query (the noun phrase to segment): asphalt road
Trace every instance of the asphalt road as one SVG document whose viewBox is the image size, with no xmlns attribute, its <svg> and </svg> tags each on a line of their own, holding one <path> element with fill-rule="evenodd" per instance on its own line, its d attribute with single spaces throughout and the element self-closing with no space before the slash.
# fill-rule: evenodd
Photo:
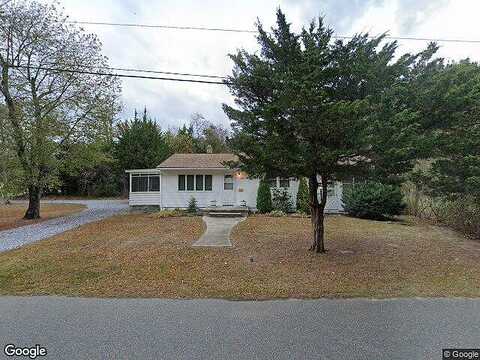
<svg viewBox="0 0 480 360">
<path fill-rule="evenodd" d="M 10 342 L 18 346 L 32 346 L 39 344 L 47 348 L 47 356 L 38 359 L 377 359 L 441 359 L 441 349 L 451 347 L 480 348 L 480 300 L 456 299 L 338 300 L 297 300 L 250 302 L 214 300 L 109 299 L 85 299 L 54 297 L 0 297 L 0 338 L 2 357 L 4 346 Z"/>
</svg>

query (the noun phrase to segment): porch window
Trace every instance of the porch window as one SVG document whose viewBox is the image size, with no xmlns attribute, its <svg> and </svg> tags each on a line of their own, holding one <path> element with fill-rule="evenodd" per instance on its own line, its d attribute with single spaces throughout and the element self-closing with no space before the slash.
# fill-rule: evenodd
<svg viewBox="0 0 480 360">
<path fill-rule="evenodd" d="M 156 192 L 160 191 L 160 177 L 158 176 L 150 176 L 148 177 L 149 181 L 148 190 L 150 192 Z"/>
<path fill-rule="evenodd" d="M 280 178 L 279 182 L 280 188 L 289 188 L 290 186 L 290 182 L 289 178 Z"/>
<path fill-rule="evenodd" d="M 224 190 L 233 190 L 233 179 L 232 175 L 225 175 L 224 178 Z"/>
<path fill-rule="evenodd" d="M 160 175 L 136 174 L 132 174 L 131 181 L 132 181 L 131 188 L 132 193 L 135 192 L 160 192 Z"/>
</svg>

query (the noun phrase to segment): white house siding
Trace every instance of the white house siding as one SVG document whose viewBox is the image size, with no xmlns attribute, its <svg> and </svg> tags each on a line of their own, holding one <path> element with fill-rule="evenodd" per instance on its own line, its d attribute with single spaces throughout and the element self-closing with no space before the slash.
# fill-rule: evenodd
<svg viewBox="0 0 480 360">
<path fill-rule="evenodd" d="M 130 192 L 129 195 L 129 205 L 132 206 L 159 206 L 160 204 L 160 192 Z"/>
<path fill-rule="evenodd" d="M 327 198 L 327 202 L 325 208 L 325 212 L 330 213 L 334 213 L 343 212 L 342 193 L 343 187 L 341 182 L 335 182 L 334 187 L 334 192 L 333 196 L 328 196 Z"/>
<path fill-rule="evenodd" d="M 198 206 L 202 208 L 210 206 L 212 200 L 217 200 L 217 206 L 222 206 L 221 201 L 223 197 L 223 188 L 225 171 L 217 170 L 163 170 L 161 178 L 161 186 L 162 200 L 161 204 L 162 208 L 186 208 L 191 197 L 195 197 Z M 212 175 L 212 191 L 178 191 L 178 175 Z"/>
<path fill-rule="evenodd" d="M 245 203 L 247 207 L 254 209 L 256 208 L 256 201 L 257 191 L 259 184 L 259 179 L 250 179 L 245 176 L 241 178 L 235 178 L 234 180 L 236 184 L 235 189 L 236 200 L 238 207 Z"/>
<path fill-rule="evenodd" d="M 170 208 L 186 208 L 192 196 L 196 198 L 199 207 L 203 208 L 211 206 L 214 199 L 217 206 L 229 205 L 240 206 L 245 204 L 251 209 L 256 210 L 256 200 L 259 183 L 259 179 L 249 178 L 244 174 L 233 174 L 234 186 L 233 190 L 227 191 L 224 190 L 224 175 L 232 173 L 225 170 L 163 170 L 161 174 L 160 187 L 160 192 L 130 192 L 129 197 L 129 202 L 130 206 L 137 206 L 156 205 L 166 209 Z M 178 175 L 212 175 L 212 191 L 178 191 Z M 342 196 L 342 183 L 337 181 L 334 185 L 334 194 L 328 197 L 325 211 L 328 213 L 337 213 L 343 211 Z M 291 177 L 288 190 L 294 206 L 300 182 Z"/>
<path fill-rule="evenodd" d="M 154 176 L 156 175 L 160 176 L 159 170 L 155 169 L 138 169 L 134 170 L 126 170 L 129 175 L 129 206 L 160 206 L 161 191 L 137 192 L 132 192 L 132 175 L 150 175 Z M 161 176 L 160 178 L 160 187 L 161 185 Z"/>
</svg>

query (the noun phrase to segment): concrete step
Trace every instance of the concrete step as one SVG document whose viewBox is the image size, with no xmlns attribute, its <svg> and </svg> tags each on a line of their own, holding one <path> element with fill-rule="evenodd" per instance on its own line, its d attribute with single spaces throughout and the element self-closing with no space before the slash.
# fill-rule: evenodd
<svg viewBox="0 0 480 360">
<path fill-rule="evenodd" d="M 204 209 L 204 212 L 208 214 L 217 213 L 238 213 L 248 215 L 249 211 L 249 209 L 245 207 L 210 207 Z"/>
<path fill-rule="evenodd" d="M 246 213 L 238 212 L 210 212 L 209 211 L 208 216 L 213 217 L 242 217 L 246 216 Z"/>
</svg>

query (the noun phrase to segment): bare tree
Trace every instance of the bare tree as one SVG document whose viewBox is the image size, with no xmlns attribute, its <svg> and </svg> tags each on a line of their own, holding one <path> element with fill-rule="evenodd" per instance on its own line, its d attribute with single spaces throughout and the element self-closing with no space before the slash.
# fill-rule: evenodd
<svg viewBox="0 0 480 360">
<path fill-rule="evenodd" d="M 90 128 L 106 114 L 111 114 L 117 103 L 120 90 L 118 79 L 113 76 L 103 76 L 96 74 L 107 66 L 107 59 L 101 53 L 101 43 L 95 35 L 86 33 L 83 29 L 67 22 L 68 17 L 54 5 L 47 5 L 34 1 L 14 1 L 3 6 L 0 15 L 0 61 L 1 79 L 0 90 L 8 110 L 8 120 L 11 127 L 16 151 L 25 175 L 25 184 L 29 193 L 29 206 L 24 218 L 32 219 L 40 217 L 40 197 L 43 189 L 54 173 L 55 152 L 60 144 L 73 138 L 81 137 L 85 129 Z"/>
</svg>

